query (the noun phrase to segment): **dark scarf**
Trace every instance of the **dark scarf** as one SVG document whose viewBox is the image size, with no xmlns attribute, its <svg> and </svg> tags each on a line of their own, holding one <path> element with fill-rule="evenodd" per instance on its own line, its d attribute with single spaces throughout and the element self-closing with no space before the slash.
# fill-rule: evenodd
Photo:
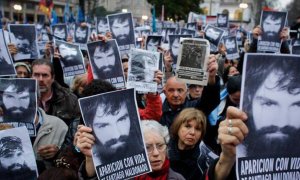
<svg viewBox="0 0 300 180">
<path fill-rule="evenodd" d="M 161 170 L 157 171 L 154 171 L 140 176 L 133 178 L 136 180 L 164 180 L 168 179 L 168 174 L 170 166 L 170 163 L 168 158 L 166 158 Z"/>
</svg>

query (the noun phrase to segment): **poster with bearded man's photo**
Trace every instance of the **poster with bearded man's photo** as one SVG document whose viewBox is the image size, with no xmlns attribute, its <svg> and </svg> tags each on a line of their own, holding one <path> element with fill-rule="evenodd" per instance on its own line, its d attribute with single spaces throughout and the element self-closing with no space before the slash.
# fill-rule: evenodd
<svg viewBox="0 0 300 180">
<path fill-rule="evenodd" d="M 82 115 L 85 125 L 92 128 L 92 132 L 95 138 L 95 142 L 92 148 L 92 156 L 98 179 L 128 179 L 151 171 L 151 169 L 147 155 L 145 150 L 145 146 L 143 140 L 143 135 L 141 131 L 139 116 L 135 99 L 135 92 L 133 88 L 125 90 L 110 92 L 83 98 L 79 99 L 79 103 Z"/>
<path fill-rule="evenodd" d="M 35 123 L 34 123 L 37 112 L 37 83 L 35 79 L 19 78 L 12 78 L 8 79 L 6 78 L 0 78 L 0 107 L 1 111 L 0 118 L 0 124 L 8 124 L 14 127 L 26 126 L 31 136 L 35 136 L 36 134 Z"/>
<path fill-rule="evenodd" d="M 237 148 L 237 160 L 236 171 L 238 179 L 289 179 L 294 180 L 300 178 L 299 170 L 300 148 L 297 144 L 300 138 L 300 123 L 299 119 L 300 115 L 300 65 L 299 56 L 278 54 L 246 53 L 243 70 L 240 107 L 248 116 L 246 124 L 248 128 L 249 132 L 242 143 Z M 237 130 L 235 119 L 227 120 L 232 123 L 227 127 L 229 135 Z"/>
<path fill-rule="evenodd" d="M 282 41 L 280 38 L 280 34 L 282 30 L 286 24 L 287 18 L 287 12 L 271 11 L 262 11 L 261 15 L 260 24 L 260 25 L 262 29 L 262 35 L 259 37 L 257 47 L 257 51 L 262 52 L 280 52 L 281 43 Z"/>
</svg>

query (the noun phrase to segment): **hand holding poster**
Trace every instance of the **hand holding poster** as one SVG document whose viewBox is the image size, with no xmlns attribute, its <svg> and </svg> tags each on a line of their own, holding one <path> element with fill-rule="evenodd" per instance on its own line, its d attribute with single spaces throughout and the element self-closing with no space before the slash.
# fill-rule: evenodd
<svg viewBox="0 0 300 180">
<path fill-rule="evenodd" d="M 38 59 L 39 55 L 39 52 L 37 46 L 37 37 L 35 25 L 25 24 L 9 24 L 8 29 L 9 27 L 10 37 L 11 43 L 15 44 L 18 50 L 17 54 L 14 55 L 14 60 L 17 61 L 27 59 Z"/>
<path fill-rule="evenodd" d="M 79 99 L 81 111 L 85 124 L 93 129 L 94 136 L 96 140 L 92 148 L 93 163 L 97 173 L 98 179 L 128 179 L 151 171 L 151 169 L 148 158 L 146 153 L 140 126 L 140 122 L 135 99 L 135 92 L 132 88 L 127 90 L 117 91 L 88 97 Z"/>
<path fill-rule="evenodd" d="M 147 92 L 157 92 L 157 84 L 154 80 L 155 71 L 159 69 L 159 65 L 160 55 L 158 52 L 150 52 L 145 50 L 135 49 L 131 49 L 130 57 L 129 60 L 128 73 L 127 88 L 135 88 L 136 91 Z"/>
<path fill-rule="evenodd" d="M 225 30 L 224 30 L 220 28 L 215 27 L 211 25 L 207 25 L 205 28 L 204 33 L 205 31 L 205 37 L 204 35 L 205 39 L 207 39 L 210 43 L 210 51 L 213 52 L 217 52 L 218 48 L 218 46 L 223 36 L 224 36 Z"/>
<path fill-rule="evenodd" d="M 208 41 L 204 39 L 200 39 L 184 38 L 181 43 L 178 61 L 176 69 L 177 73 L 176 72 L 176 77 L 185 81 L 190 84 L 207 85 L 207 71 L 206 73 L 207 68 L 209 52 L 209 43 Z"/>
<path fill-rule="evenodd" d="M 299 122 L 300 110 L 299 106 L 300 100 L 300 65 L 299 56 L 289 55 L 261 54 L 246 54 L 243 70 L 242 90 L 240 107 L 247 113 L 248 117 L 247 122 L 249 133 L 243 142 L 237 148 L 237 161 L 236 171 L 238 179 L 289 179 L 294 180 L 300 178 L 299 170 L 300 152 L 300 147 L 294 144 L 300 139 L 300 120 Z"/>
</svg>

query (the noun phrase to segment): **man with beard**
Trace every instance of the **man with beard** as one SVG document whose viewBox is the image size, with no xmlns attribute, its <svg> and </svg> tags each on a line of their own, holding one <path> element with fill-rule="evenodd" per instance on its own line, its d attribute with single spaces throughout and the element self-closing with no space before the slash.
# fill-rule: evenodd
<svg viewBox="0 0 300 180">
<path fill-rule="evenodd" d="M 62 61 L 64 65 L 64 67 L 67 67 L 79 65 L 81 64 L 79 54 L 76 48 L 75 47 L 71 47 L 74 45 L 69 45 L 65 43 L 62 43 L 58 45 L 58 47 L 59 51 L 62 58 Z"/>
<path fill-rule="evenodd" d="M 0 140 L 0 177 L 4 179 L 11 179 L 18 180 L 25 179 L 32 180 L 37 179 L 37 175 L 35 171 L 29 168 L 24 158 L 25 154 L 22 146 L 22 142 L 20 138 L 15 136 L 5 136 L 7 137 L 2 137 Z"/>
<path fill-rule="evenodd" d="M 158 48 L 161 44 L 161 42 L 162 36 L 148 36 L 146 42 L 146 50 L 154 52 L 157 52 Z"/>
<path fill-rule="evenodd" d="M 6 75 L 15 74 L 15 72 L 13 66 L 9 60 L 5 58 L 4 53 L 5 49 L 3 47 L 0 47 L 0 75 Z M 7 53 L 6 56 L 8 58 L 9 58 Z M 1 36 L 1 32 L 0 34 Z M 3 48 L 3 50 L 1 49 Z"/>
<path fill-rule="evenodd" d="M 88 27 L 78 26 L 75 32 L 75 42 L 84 44 L 87 43 L 88 37 Z"/>
<path fill-rule="evenodd" d="M 129 113 L 135 111 L 131 101 L 130 103 L 128 99 L 121 98 L 112 94 L 108 94 L 105 96 L 100 96 L 89 101 L 90 106 L 81 106 L 86 108 L 86 114 L 85 119 L 91 119 L 92 121 L 87 122 L 88 126 L 92 127 L 96 139 L 95 144 L 93 151 L 95 157 L 94 162 L 97 165 L 107 164 L 132 155 L 136 153 L 133 152 L 141 152 L 143 148 L 143 144 L 141 140 L 137 136 L 138 121 L 136 115 Z M 141 146 L 136 146 L 138 144 Z"/>
<path fill-rule="evenodd" d="M 30 83 L 26 81 L 18 81 L 14 80 L 8 81 L 4 79 L 0 81 L 2 94 L 1 101 L 1 107 L 3 111 L 3 115 L 2 122 L 18 122 L 22 121 L 23 122 L 32 123 L 34 119 L 35 115 L 35 102 L 34 98 L 35 98 L 34 84 Z"/>
<path fill-rule="evenodd" d="M 294 144 L 300 139 L 300 123 L 299 118 L 300 106 L 300 71 L 299 73 L 300 64 L 297 57 L 293 56 L 287 56 L 261 55 L 261 57 L 248 55 L 246 74 L 244 97 L 244 103 L 243 107 L 248 115 L 248 120 L 249 134 L 244 143 L 248 156 L 262 156 L 295 155 L 299 156 L 300 148 Z"/>
<path fill-rule="evenodd" d="M 178 56 L 180 44 L 180 37 L 176 37 L 174 38 L 170 38 L 170 51 L 173 59 L 174 65 L 175 63 L 176 65 Z"/>
<path fill-rule="evenodd" d="M 67 38 L 67 32 L 66 25 L 64 24 L 60 24 L 62 25 L 57 25 L 53 26 L 54 30 L 53 28 L 53 35 L 55 39 L 62 40 L 66 40 Z"/>
<path fill-rule="evenodd" d="M 123 16 L 120 16 L 109 19 L 111 31 L 113 36 L 117 41 L 119 46 L 129 45 L 130 44 L 134 44 L 134 38 L 132 35 L 133 30 L 130 23 L 130 18 L 127 16 L 121 15 Z"/>
<path fill-rule="evenodd" d="M 123 76 L 122 73 L 122 69 L 120 61 L 119 57 L 115 54 L 118 53 L 118 49 L 116 45 L 113 41 L 108 41 L 110 42 L 101 42 L 101 44 L 95 47 L 95 48 L 94 52 L 92 56 L 93 60 L 91 62 L 93 66 L 93 73 L 94 79 L 108 79 Z"/>
<path fill-rule="evenodd" d="M 279 33 L 280 35 L 281 28 L 285 25 L 282 23 L 286 22 L 283 20 L 283 16 L 279 16 L 282 14 L 268 14 L 263 21 L 262 26 L 263 29 L 262 40 L 267 41 L 275 41 L 280 38 Z"/>
<path fill-rule="evenodd" d="M 105 35 L 107 31 L 108 32 L 109 30 L 107 20 L 107 18 L 103 17 L 98 17 L 97 30 L 98 34 L 100 34 Z"/>
</svg>

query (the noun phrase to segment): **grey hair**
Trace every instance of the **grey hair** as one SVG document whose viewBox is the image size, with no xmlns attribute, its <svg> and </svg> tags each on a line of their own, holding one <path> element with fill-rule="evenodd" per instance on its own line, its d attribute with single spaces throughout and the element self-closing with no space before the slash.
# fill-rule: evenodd
<svg viewBox="0 0 300 180">
<path fill-rule="evenodd" d="M 162 126 L 161 124 L 154 120 L 142 120 L 141 122 L 141 126 L 143 133 L 148 132 L 148 131 L 153 132 L 153 131 L 158 133 L 158 134 L 164 138 L 166 144 L 168 144 L 170 139 L 168 128 L 166 126 Z"/>
</svg>

